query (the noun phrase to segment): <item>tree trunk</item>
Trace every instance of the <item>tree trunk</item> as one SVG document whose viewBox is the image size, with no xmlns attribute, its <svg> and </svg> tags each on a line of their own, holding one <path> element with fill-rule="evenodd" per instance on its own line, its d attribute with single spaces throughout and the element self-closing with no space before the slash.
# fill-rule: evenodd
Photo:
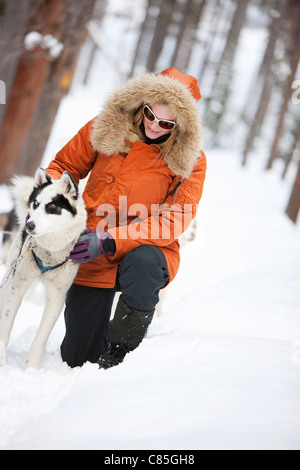
<svg viewBox="0 0 300 470">
<path fill-rule="evenodd" d="M 228 34 L 226 44 L 218 67 L 216 73 L 214 85 L 214 89 L 218 87 L 219 81 L 223 82 L 223 77 L 224 68 L 228 69 L 232 64 L 238 44 L 240 34 L 246 18 L 247 9 L 249 4 L 250 0 L 237 1 L 237 5 L 232 21 L 232 25 Z"/>
<path fill-rule="evenodd" d="M 195 40 L 197 28 L 204 8 L 206 4 L 206 0 L 202 0 L 201 4 L 192 0 L 184 4 L 183 18 L 177 39 L 176 47 L 171 61 L 171 65 L 177 68 L 183 72 L 187 71 L 193 47 Z"/>
<path fill-rule="evenodd" d="M 298 216 L 300 208 L 300 161 L 299 159 L 298 170 L 292 192 L 286 211 L 286 213 L 291 220 L 295 223 L 296 223 Z"/>
<path fill-rule="evenodd" d="M 294 141 L 291 149 L 289 153 L 286 158 L 284 172 L 283 170 L 282 178 L 284 179 L 287 173 L 289 166 L 293 159 L 293 157 L 297 149 L 298 145 L 300 142 L 300 122 L 298 121 L 296 122 L 297 130 L 294 136 Z"/>
<path fill-rule="evenodd" d="M 42 43 L 28 50 L 24 49 L 21 55 L 0 131 L 0 145 L 1 151 L 0 160 L 1 168 L 0 183 L 8 184 L 13 174 L 17 171 L 31 176 L 40 163 L 59 103 L 63 95 L 68 91 L 71 81 L 78 50 L 84 33 L 84 26 L 82 22 L 87 16 L 85 11 L 89 12 L 95 0 L 84 1 L 84 9 L 82 2 L 67 0 L 50 0 L 46 2 L 34 0 L 32 7 L 33 15 L 29 18 L 27 32 L 34 31 L 40 34 L 40 38 L 50 35 L 63 43 L 64 49 L 58 57 L 53 55 L 53 51 L 46 50 L 46 46 Z M 64 32 L 64 23 L 67 27 Z"/>
<path fill-rule="evenodd" d="M 91 70 L 96 54 L 97 50 L 97 46 L 91 38 L 91 48 L 89 52 L 89 56 L 88 63 L 83 80 L 83 83 L 87 85 L 89 78 Z M 96 3 L 94 10 L 94 17 L 97 21 L 100 26 L 102 22 L 105 15 L 108 0 L 103 0 L 100 2 Z"/>
<path fill-rule="evenodd" d="M 226 11 L 224 11 L 223 7 L 220 3 L 220 0 L 215 0 L 215 4 L 209 2 L 208 7 L 211 11 L 211 19 L 209 27 L 209 30 L 206 41 L 202 59 L 201 64 L 198 75 L 200 84 L 203 84 L 202 80 L 205 73 L 209 67 L 212 62 L 215 63 L 214 54 L 215 44 L 218 39 L 220 34 L 223 34 L 223 25 L 225 22 Z"/>
<path fill-rule="evenodd" d="M 263 97 L 263 92 L 260 91 L 266 86 L 266 80 L 268 80 L 268 75 L 272 72 L 272 68 L 274 57 L 274 53 L 278 38 L 279 38 L 279 31 L 281 31 L 282 22 L 284 15 L 285 4 L 280 0 L 277 1 L 276 10 L 274 9 L 272 22 L 270 22 L 269 33 L 269 37 L 265 53 L 258 72 L 250 87 L 247 98 L 246 100 L 242 117 L 247 123 L 253 121 L 255 113 L 260 105 L 260 102 Z"/>
<path fill-rule="evenodd" d="M 245 148 L 243 154 L 243 159 L 242 163 L 244 167 L 247 162 L 248 155 L 253 145 L 254 140 L 257 135 L 262 127 L 264 120 L 268 107 L 274 82 L 274 80 L 271 74 L 272 73 L 268 73 L 265 78 L 264 86 L 261 95 L 256 114 L 252 122 L 252 124 L 249 130 L 248 136 L 246 140 Z"/>
<path fill-rule="evenodd" d="M 293 7 L 289 12 L 291 20 L 290 42 L 290 46 L 293 52 L 290 55 L 291 72 L 289 76 L 284 89 L 282 106 L 280 111 L 270 155 L 265 169 L 271 169 L 274 161 L 277 155 L 277 151 L 284 123 L 285 118 L 291 98 L 292 83 L 293 83 L 297 70 L 300 58 L 300 5 L 296 2 L 291 2 Z"/>
<path fill-rule="evenodd" d="M 33 175 L 40 163 L 43 156 L 52 127 L 60 104 L 62 99 L 68 92 L 71 85 L 79 53 L 87 33 L 86 25 L 91 17 L 95 0 L 87 0 L 83 2 L 80 0 L 67 0 L 66 14 L 64 16 L 59 39 L 64 46 L 62 53 L 57 60 L 51 64 L 46 82 L 44 86 L 28 133 L 15 171 L 19 174 Z"/>
<path fill-rule="evenodd" d="M 130 73 L 129 74 L 128 78 L 134 76 L 136 66 L 145 69 L 145 57 L 147 57 L 150 48 L 151 40 L 153 36 L 153 31 L 155 27 L 157 16 L 154 12 L 159 6 L 162 0 L 148 0 L 148 4 L 146 12 L 145 18 L 141 26 L 140 33 L 135 52 Z"/>
<path fill-rule="evenodd" d="M 31 50 L 24 50 L 20 57 L 14 81 L 0 131 L 0 144 L 1 152 L 0 161 L 2 170 L 0 177 L 0 183 L 8 184 L 13 175 L 33 118 L 43 87 L 48 75 L 51 59 L 47 51 L 40 46 L 38 46 Z M 34 15 L 29 20 L 28 28 L 27 32 L 32 31 L 37 31 L 42 34 L 51 34 L 55 37 L 58 32 L 62 15 L 62 8 L 64 8 L 64 4 L 58 0 L 51 0 L 47 6 L 42 5 L 37 1 L 34 2 Z"/>
<path fill-rule="evenodd" d="M 6 102 L 8 99 L 14 78 L 20 55 L 23 49 L 23 42 L 25 33 L 32 0 L 24 0 L 21 2 L 18 0 L 10 0 L 3 3 L 3 12 L 1 16 L 0 41 L 0 79 L 5 83 L 6 93 Z M 0 127 L 6 108 L 5 106 L 0 106 Z"/>
<path fill-rule="evenodd" d="M 214 135 L 215 145 L 217 142 L 217 138 L 219 134 L 224 114 L 226 110 L 227 102 L 230 97 L 233 71 L 233 62 L 238 45 L 240 33 L 241 33 L 246 17 L 247 10 L 250 0 L 244 0 L 242 1 L 238 1 L 233 17 L 231 19 L 231 27 L 227 35 L 226 44 L 216 70 L 212 88 L 209 97 L 206 101 L 206 105 L 204 118 L 213 131 Z M 217 101 L 218 103 L 218 110 L 212 109 L 211 103 Z"/>
<path fill-rule="evenodd" d="M 157 21 L 152 41 L 150 50 L 147 61 L 146 67 L 149 72 L 154 72 L 157 61 L 162 51 L 163 45 L 168 31 L 168 27 L 172 19 L 172 14 L 175 6 L 176 0 L 163 0 L 161 4 L 160 11 Z"/>
</svg>

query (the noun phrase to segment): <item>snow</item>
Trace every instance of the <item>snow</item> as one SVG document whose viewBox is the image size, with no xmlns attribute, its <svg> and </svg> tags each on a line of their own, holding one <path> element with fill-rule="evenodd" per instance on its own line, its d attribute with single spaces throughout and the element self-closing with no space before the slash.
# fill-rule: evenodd
<svg viewBox="0 0 300 470">
<path fill-rule="evenodd" d="M 248 168 L 242 168 L 239 150 L 207 149 L 208 169 L 203 199 L 197 213 L 197 240 L 184 244 L 179 274 L 163 295 L 163 315 L 155 318 L 142 345 L 127 357 L 121 366 L 103 372 L 89 362 L 81 368 L 70 369 L 61 359 L 59 349 L 64 334 L 63 314 L 50 337 L 40 370 L 24 370 L 27 355 L 41 317 L 44 297 L 41 285 L 34 286 L 25 299 L 16 320 L 7 353 L 7 364 L 0 368 L 0 450 L 31 449 L 157 449 L 182 450 L 201 449 L 300 449 L 300 226 L 292 224 L 284 213 L 296 169 L 291 165 L 286 181 L 282 181 L 280 161 L 271 172 L 263 171 L 267 155 L 255 152 L 250 156 Z M 86 44 L 83 49 L 74 85 L 60 107 L 43 160 L 44 167 L 83 124 L 97 114 L 106 95 L 121 83 L 107 56 L 98 54 L 86 87 L 81 84 L 87 52 L 90 45 Z M 122 65 L 129 60 L 134 31 L 124 34 L 129 25 L 112 15 L 124 2 L 110 0 L 110 12 L 103 24 L 100 38 L 110 37 L 110 46 L 119 47 L 118 38 L 123 37 Z M 0 213 L 10 211 L 11 203 L 6 187 L 0 187 Z M 136 18 L 128 17 L 127 22 L 140 22 L 141 10 L 135 9 Z M 119 34 L 111 27 L 112 21 L 116 22 Z M 0 265 L 0 279 L 4 273 L 4 267 Z"/>
<path fill-rule="evenodd" d="M 24 45 L 25 49 L 30 51 L 34 49 L 35 47 L 39 46 L 43 49 L 48 51 L 52 59 L 58 59 L 64 49 L 64 45 L 56 38 L 50 34 L 42 36 L 39 32 L 33 31 L 28 33 L 25 37 L 24 41 Z"/>
<path fill-rule="evenodd" d="M 25 37 L 24 40 L 24 45 L 26 50 L 32 50 L 39 45 L 40 45 L 43 36 L 38 32 L 34 31 L 30 31 Z"/>
<path fill-rule="evenodd" d="M 60 360 L 59 347 L 64 334 L 64 323 L 61 317 L 50 338 L 41 369 L 24 371 L 26 356 L 35 333 L 42 309 L 42 292 L 38 285 L 24 303 L 15 323 L 7 355 L 7 364 L 0 369 L 0 449 L 279 449 L 300 449 L 300 267 L 299 227 L 289 222 L 282 211 L 290 186 L 280 180 L 279 172 L 265 173 L 256 163 L 244 170 L 237 156 L 221 150 L 211 150 L 208 155 L 208 175 L 203 200 L 199 209 L 197 238 L 183 247 L 181 269 L 175 281 L 167 289 L 163 304 L 163 316 L 155 318 L 148 335 L 138 350 L 130 354 L 120 367 L 106 371 L 99 371 L 96 365 L 88 364 L 72 370 Z"/>
</svg>

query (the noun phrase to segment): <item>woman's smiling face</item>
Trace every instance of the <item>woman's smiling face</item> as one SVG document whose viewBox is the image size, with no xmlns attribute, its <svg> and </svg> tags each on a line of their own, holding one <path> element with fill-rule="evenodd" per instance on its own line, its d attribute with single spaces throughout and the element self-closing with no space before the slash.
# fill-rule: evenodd
<svg viewBox="0 0 300 470">
<path fill-rule="evenodd" d="M 157 139 L 171 132 L 170 130 L 165 130 L 159 126 L 158 122 L 154 121 L 150 121 L 144 116 L 143 120 L 145 131 L 146 136 L 152 140 Z M 176 122 L 176 119 L 172 111 L 168 105 L 157 104 L 149 106 L 157 118 L 157 119 L 162 120 L 172 121 Z"/>
</svg>

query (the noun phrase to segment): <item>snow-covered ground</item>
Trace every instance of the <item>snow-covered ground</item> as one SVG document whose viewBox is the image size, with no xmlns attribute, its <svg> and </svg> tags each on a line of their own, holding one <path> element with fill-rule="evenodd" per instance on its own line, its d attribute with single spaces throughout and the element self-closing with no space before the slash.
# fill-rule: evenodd
<svg viewBox="0 0 300 470">
<path fill-rule="evenodd" d="M 40 287 L 24 303 L 15 324 L 7 354 L 7 365 L 0 369 L 0 449 L 300 449 L 300 263 L 299 226 L 293 226 L 283 213 L 290 186 L 281 181 L 276 170 L 265 174 L 256 162 L 247 169 L 242 169 L 237 157 L 221 150 L 208 151 L 209 168 L 203 200 L 199 209 L 197 239 L 182 249 L 182 266 L 177 278 L 167 291 L 163 305 L 163 316 L 154 320 L 148 335 L 138 350 L 128 356 L 122 366 L 106 371 L 99 371 L 96 365 L 87 364 L 82 368 L 71 369 L 60 360 L 59 347 L 64 334 L 63 316 L 59 321 L 50 338 L 41 369 L 24 371 L 25 360 L 42 312 Z"/>
<path fill-rule="evenodd" d="M 128 356 L 122 366 L 106 371 L 99 371 L 96 365 L 88 364 L 81 368 L 71 369 L 61 361 L 59 349 L 64 333 L 63 315 L 50 337 L 41 370 L 24 370 L 27 355 L 41 317 L 43 298 L 41 287 L 37 286 L 24 301 L 13 329 L 7 355 L 7 364 L 0 369 L 0 449 L 188 449 L 300 449 L 300 225 L 294 226 L 284 214 L 295 172 L 292 167 L 285 183 L 280 178 L 280 163 L 270 172 L 262 171 L 267 156 L 253 154 L 246 169 L 240 166 L 241 157 L 238 152 L 207 148 L 208 166 L 207 179 L 197 218 L 198 224 L 196 241 L 186 244 L 182 251 L 181 269 L 175 281 L 168 287 L 163 303 L 163 316 L 155 318 L 147 337 L 139 348 Z M 87 87 L 79 86 L 85 60 L 80 62 L 76 79 L 70 95 L 63 100 L 44 156 L 43 167 L 78 129 L 96 114 L 106 94 L 120 84 L 118 75 L 106 57 L 98 54 Z M 122 59 L 127 63 L 136 32 L 123 32 L 124 22 L 108 14 L 101 31 L 119 51 L 122 37 Z M 10 203 L 5 188 L 0 188 L 0 209 L 9 209 Z M 121 8 L 125 3 L 115 0 L 109 3 Z M 88 44 L 83 51 L 83 59 L 88 53 Z M 0 279 L 5 271 L 0 265 Z M 240 73 L 241 83 L 246 77 Z"/>
</svg>

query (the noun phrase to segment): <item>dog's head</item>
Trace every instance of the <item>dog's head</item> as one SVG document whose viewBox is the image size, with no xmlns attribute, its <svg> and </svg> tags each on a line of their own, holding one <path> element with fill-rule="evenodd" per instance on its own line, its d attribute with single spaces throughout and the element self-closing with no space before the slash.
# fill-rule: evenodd
<svg viewBox="0 0 300 470">
<path fill-rule="evenodd" d="M 28 200 L 28 213 L 25 226 L 27 233 L 34 237 L 38 237 L 49 234 L 58 235 L 68 239 L 71 236 L 77 237 L 77 231 L 81 232 L 85 228 L 86 218 L 86 213 L 83 201 L 79 194 L 78 187 L 72 177 L 68 172 L 64 172 L 60 180 L 54 180 L 42 169 L 38 169 L 35 176 L 34 186 Z"/>
</svg>

